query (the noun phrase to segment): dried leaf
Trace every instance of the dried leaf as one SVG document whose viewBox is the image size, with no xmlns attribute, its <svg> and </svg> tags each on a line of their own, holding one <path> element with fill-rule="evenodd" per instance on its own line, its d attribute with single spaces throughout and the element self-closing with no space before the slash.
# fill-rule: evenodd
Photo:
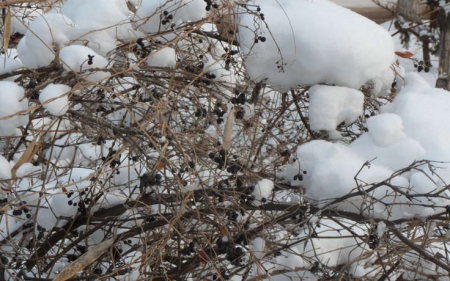
<svg viewBox="0 0 450 281">
<path fill-rule="evenodd" d="M 39 149 L 42 143 L 42 139 L 37 140 L 38 137 L 36 135 L 30 143 L 27 148 L 11 170 L 12 176 L 14 179 L 16 176 L 16 172 L 19 167 L 23 164 L 31 161 L 36 153 Z"/>
<path fill-rule="evenodd" d="M 226 236 L 230 236 L 230 234 L 226 227 L 222 226 L 223 225 L 218 224 L 219 231 L 220 231 L 222 235 Z"/>
<path fill-rule="evenodd" d="M 208 260 L 208 256 L 207 255 L 204 251 L 201 250 L 197 252 L 197 258 L 199 262 L 200 265 L 204 265 Z"/>
<path fill-rule="evenodd" d="M 231 144 L 233 127 L 234 126 L 235 118 L 234 110 L 235 109 L 231 108 L 227 119 L 224 131 L 223 142 L 223 147 L 226 151 L 227 150 L 230 148 Z"/>
<path fill-rule="evenodd" d="M 131 11 L 132 13 L 136 13 L 137 11 L 136 7 L 131 3 L 128 1 L 126 1 L 126 4 L 130 12 Z"/>
<path fill-rule="evenodd" d="M 411 58 L 413 55 L 414 54 L 408 51 L 402 52 L 400 52 L 396 51 L 395 54 L 400 57 L 405 58 Z"/>
<path fill-rule="evenodd" d="M 112 238 L 105 241 L 93 247 L 84 254 L 78 258 L 78 259 L 71 263 L 58 274 L 53 280 L 56 281 L 63 281 L 67 280 L 75 275 L 86 267 L 91 264 L 95 261 L 107 251 L 113 244 L 116 239 Z"/>
</svg>

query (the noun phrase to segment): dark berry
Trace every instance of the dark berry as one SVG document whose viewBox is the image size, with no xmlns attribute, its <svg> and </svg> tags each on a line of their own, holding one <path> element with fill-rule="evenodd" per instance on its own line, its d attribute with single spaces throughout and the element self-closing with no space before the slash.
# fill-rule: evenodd
<svg viewBox="0 0 450 281">
<path fill-rule="evenodd" d="M 245 115 L 245 111 L 243 110 L 239 110 L 236 114 L 236 118 L 239 119 L 243 119 Z"/>
</svg>

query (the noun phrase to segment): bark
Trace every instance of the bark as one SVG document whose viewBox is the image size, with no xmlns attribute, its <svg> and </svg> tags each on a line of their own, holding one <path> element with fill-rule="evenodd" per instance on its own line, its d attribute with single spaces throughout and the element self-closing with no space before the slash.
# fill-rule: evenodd
<svg viewBox="0 0 450 281">
<path fill-rule="evenodd" d="M 448 90 L 450 87 L 448 76 L 450 72 L 450 14 L 445 12 L 441 10 L 438 15 L 438 20 L 440 32 L 439 60 L 439 78 L 437 79 L 436 86 L 438 88 L 442 88 Z"/>
<path fill-rule="evenodd" d="M 397 13 L 401 16 L 406 20 L 415 23 L 420 23 L 421 21 L 429 16 L 429 6 L 422 0 L 398 0 L 397 7 Z"/>
</svg>

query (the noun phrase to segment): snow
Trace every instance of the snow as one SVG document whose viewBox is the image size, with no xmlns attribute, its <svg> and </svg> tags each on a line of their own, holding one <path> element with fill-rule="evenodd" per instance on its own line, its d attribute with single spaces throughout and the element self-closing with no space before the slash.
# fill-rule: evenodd
<svg viewBox="0 0 450 281">
<path fill-rule="evenodd" d="M 363 112 L 363 108 L 364 96 L 362 92 L 353 89 L 342 87 L 336 87 L 320 85 L 311 86 L 309 93 L 310 97 L 309 109 L 310 129 L 317 131 L 322 130 L 335 131 L 337 126 L 343 122 L 347 125 L 349 125 L 355 121 Z"/>
<path fill-rule="evenodd" d="M 137 28 L 143 32 L 151 34 L 154 33 L 158 33 L 162 31 L 169 30 L 172 23 L 178 25 L 182 23 L 191 21 L 194 22 L 206 17 L 207 13 L 205 9 L 205 2 L 202 0 L 177 0 L 168 2 L 164 0 L 156 0 L 152 1 L 141 1 L 134 19 L 137 23 Z M 170 40 L 174 38 L 175 34 L 167 33 L 169 34 L 160 37 L 157 39 Z M 162 13 L 165 11 L 169 12 L 167 16 L 172 15 L 173 18 L 165 24 L 161 21 L 167 20 Z"/>
<path fill-rule="evenodd" d="M 419 142 L 423 147 L 429 151 L 445 151 L 450 149 L 450 124 L 442 120 L 449 120 L 450 115 L 448 109 L 450 102 L 450 96 L 447 91 L 433 88 L 422 78 L 416 73 L 409 73 L 405 78 L 405 88 L 398 94 L 393 102 L 380 109 L 383 113 L 397 113 L 402 119 L 406 134 Z"/>
<path fill-rule="evenodd" d="M 7 180 L 11 179 L 11 168 L 8 161 L 7 161 L 5 157 L 1 156 L 0 157 L 0 180 Z"/>
<path fill-rule="evenodd" d="M 147 214 L 181 217 L 180 226 L 184 229 L 183 212 L 204 211 L 205 217 L 187 220 L 197 230 L 178 237 L 183 246 L 200 232 L 225 233 L 219 226 L 229 229 L 229 233 L 253 233 L 243 261 L 253 263 L 250 277 L 278 280 L 317 280 L 329 272 L 312 272 L 316 261 L 322 269 L 341 268 L 354 277 L 363 279 L 371 273 L 367 235 L 373 230 L 381 240 L 392 226 L 385 219 L 424 219 L 444 211 L 450 200 L 450 122 L 450 96 L 448 91 L 432 88 L 422 77 L 433 78 L 434 73 L 402 75 L 414 69 L 394 65 L 394 44 L 388 33 L 370 21 L 326 0 L 253 0 L 246 6 L 252 13 L 242 12 L 238 48 L 193 32 L 188 37 L 185 30 L 217 30 L 212 21 L 203 19 L 216 16 L 215 11 L 207 11 L 203 0 L 144 1 L 134 0 L 68 0 L 51 10 L 20 27 L 15 23 L 14 30 L 28 30 L 18 46 L 18 59 L 13 49 L 3 60 L 0 75 L 23 67 L 33 69 L 49 65 L 57 58 L 64 69 L 61 77 L 42 81 L 30 73 L 20 85 L 36 80 L 36 86 L 23 88 L 14 82 L 0 81 L 0 130 L 2 155 L 0 159 L 0 186 L 14 191 L 7 195 L 8 202 L 0 222 L 1 241 L 14 230 L 19 232 L 11 240 L 29 242 L 29 237 L 19 228 L 30 222 L 45 228 L 49 235 L 81 213 L 80 203 L 90 204 L 90 214 L 115 206 L 120 210 L 126 202 L 128 210 L 113 220 L 119 224 L 97 230 L 79 244 L 89 246 L 100 242 L 112 233 L 129 235 L 133 245 L 117 243 L 123 262 L 146 271 L 154 269 L 141 267 L 143 252 L 134 248 L 148 235 L 170 234 L 161 246 L 173 249 L 172 223 L 162 227 L 146 227 L 147 233 L 132 233 L 146 222 Z M 234 176 L 203 155 L 220 151 L 223 124 L 216 124 L 215 107 L 244 111 L 244 117 L 233 125 L 233 141 L 226 164 L 242 161 L 242 169 Z M 368 219 L 363 225 L 338 216 L 329 218 L 309 209 L 301 216 L 297 214 L 308 205 L 353 212 Z M 237 89 L 249 97 L 255 93 L 248 79 L 265 82 L 259 102 L 232 106 L 230 101 Z M 405 264 L 410 267 L 419 266 L 424 278 L 437 272 L 431 262 L 418 259 L 416 252 L 405 250 Z M 286 111 L 275 117 L 271 109 L 279 106 L 281 94 L 300 85 L 309 87 L 309 98 L 285 96 Z M 185 75 L 188 68 L 174 69 L 170 82 L 162 68 L 175 68 L 202 60 L 204 66 L 196 81 Z M 64 116 L 70 108 L 70 95 L 81 101 L 72 108 L 104 121 L 94 124 Z M 12 172 L 15 163 L 37 136 L 44 141 L 32 158 Z M 329 131 L 328 140 L 312 140 L 298 116 L 301 110 L 313 131 Z M 281 209 L 264 210 L 279 203 L 290 211 L 299 206 L 293 219 L 271 221 L 287 213 Z M 144 174 L 161 177 L 161 183 L 152 182 L 146 191 L 139 186 Z M 398 73 L 397 94 L 384 99 L 394 77 L 392 66 Z M 446 256 L 445 245 L 440 242 L 423 247 L 428 251 Z M 137 58 L 132 47 L 145 48 L 136 43 L 137 38 L 145 39 L 146 57 Z M 31 216 L 12 214 L 22 203 L 29 205 Z M 200 238 L 195 249 L 215 247 L 213 240 Z M 144 273 L 136 270 L 117 278 L 138 280 Z M 215 202 L 221 211 L 208 214 L 205 202 Z M 377 115 L 360 117 L 366 104 L 375 104 L 371 110 Z M 344 139 L 338 130 L 342 122 L 353 135 Z M 64 239 L 48 252 L 53 254 L 72 241 Z M 206 115 L 194 120 L 192 108 L 206 109 Z M 237 212 L 236 221 L 227 221 L 222 210 Z M 218 269 L 234 270 L 222 255 Z M 205 186 L 215 196 L 196 198 Z M 349 5 L 361 7 L 365 1 L 339 0 Z M 142 74 L 141 63 L 159 71 Z M 225 64 L 228 50 L 241 52 Z M 210 279 L 212 264 L 207 262 L 204 279 Z M 99 125 L 109 123 L 121 128 L 120 132 Z M 115 75 L 113 67 L 133 68 Z M 373 87 L 365 96 L 359 89 L 364 85 Z M 126 135 L 123 130 L 141 131 L 145 134 Z M 54 266 L 57 270 L 68 262 L 63 258 Z M 352 192 L 354 196 L 347 200 L 333 201 Z M 285 150 L 292 154 L 281 159 L 278 153 Z M 78 228 L 88 232 L 93 225 L 85 224 Z M 185 168 L 190 160 L 196 163 L 195 168 Z M 104 269 L 112 265 L 105 259 L 101 264 Z M 160 270 L 176 266 L 167 262 Z M 287 140 L 286 131 L 292 132 L 294 137 Z M 29 271 L 38 275 L 39 265 Z M 302 109 L 295 108 L 292 102 L 299 102 Z M 134 206 L 133 201 L 151 205 Z M 70 229 L 73 237 L 83 236 Z M 137 7 L 136 14 L 126 3 Z M 30 97 L 39 94 L 39 103 Z M 23 246 L 24 255 L 33 256 Z M 375 249 L 384 255 L 383 247 Z M 409 273 L 403 277 L 416 278 Z"/>
<path fill-rule="evenodd" d="M 393 41 L 388 32 L 370 20 L 326 0 L 308 1 L 304 0 L 298 1 L 283 0 L 274 2 L 270 0 L 255 0 L 254 4 L 260 6 L 265 18 L 264 22 L 255 10 L 255 14 L 243 13 L 239 30 L 239 41 L 246 57 L 245 65 L 249 75 L 254 81 L 265 81 L 283 92 L 299 85 L 306 86 L 321 83 L 328 83 L 357 89 L 371 79 L 382 79 L 383 84 L 391 84 L 394 76 L 389 66 L 394 62 L 394 46 Z M 265 37 L 265 43 L 261 38 Z M 257 37 L 259 42 L 255 43 Z"/>
<path fill-rule="evenodd" d="M 7 74 L 5 73 L 10 73 L 22 67 L 22 64 L 20 60 L 14 59 L 10 57 L 6 57 L 3 55 L 1 56 L 0 57 L 0 75 Z"/>
<path fill-rule="evenodd" d="M 69 86 L 61 84 L 54 84 L 52 83 L 45 87 L 42 91 L 39 96 L 39 100 L 46 110 L 51 114 L 57 116 L 62 116 L 68 111 L 69 107 L 69 102 L 68 95 L 71 89 Z"/>
<path fill-rule="evenodd" d="M 274 187 L 274 183 L 270 180 L 266 179 L 263 179 L 257 183 L 253 192 L 254 197 L 255 195 L 255 200 L 261 202 L 259 203 L 263 203 L 264 199 L 268 199 L 271 194 Z"/>
<path fill-rule="evenodd" d="M 156 50 L 152 52 L 147 60 L 147 64 L 150 66 L 159 67 L 175 67 L 176 63 L 176 56 L 175 49 L 168 47 L 166 47 L 159 50 Z"/>
<path fill-rule="evenodd" d="M 25 112 L 28 108 L 28 100 L 24 96 L 24 92 L 23 88 L 17 85 L 16 83 L 7 81 L 1 81 L 0 84 L 0 136 L 8 136 L 15 135 L 17 127 L 24 126 L 28 123 L 29 118 L 27 112 Z"/>
<path fill-rule="evenodd" d="M 88 0 L 67 0 L 61 8 L 60 12 L 67 16 L 73 21 L 77 28 L 71 33 L 71 38 L 75 39 L 77 44 L 87 43 L 87 46 L 100 55 L 105 56 L 117 47 L 117 40 L 134 40 L 141 37 L 141 33 L 134 30 L 129 17 L 130 13 L 126 5 L 126 1 L 114 0 L 98 0 L 94 1 Z"/>
<path fill-rule="evenodd" d="M 436 174 L 434 170 L 427 167 L 404 174 L 391 177 L 393 173 L 423 159 L 447 162 L 450 158 L 450 124 L 441 120 L 450 120 L 450 114 L 447 109 L 450 102 L 448 91 L 433 88 L 416 73 L 410 73 L 405 77 L 406 85 L 393 101 L 380 108 L 381 115 L 370 117 L 367 121 L 368 132 L 364 133 L 350 145 L 338 142 L 312 141 L 298 147 L 296 156 L 300 161 L 300 166 L 296 163 L 290 163 L 278 175 L 294 185 L 300 184 L 306 188 L 305 195 L 324 204 L 334 198 L 338 198 L 356 190 L 359 186 L 387 180 L 401 189 L 408 190 L 408 194 L 423 194 L 440 190 L 450 179 L 450 165 L 446 162 L 439 165 L 444 168 Z M 389 206 L 389 218 L 408 218 L 416 216 L 428 216 L 441 212 L 442 208 L 421 206 L 409 204 L 409 199 L 399 195 L 393 188 L 381 186 L 370 195 Z M 339 208 L 349 211 L 361 210 L 365 204 L 362 198 L 354 197 L 351 203 L 339 203 Z M 421 196 L 415 199 L 433 206 L 444 206 L 450 203 L 450 200 L 442 198 L 431 199 Z M 368 215 L 385 218 L 388 214 L 387 209 L 378 203 L 373 203 L 373 209 Z M 308 172 L 300 182 L 294 179 L 301 169 Z M 392 206 L 393 201 L 400 205 Z"/>
<path fill-rule="evenodd" d="M 89 81 L 93 82 L 97 82 L 109 76 L 109 72 L 99 71 L 88 71 L 91 69 L 100 69 L 105 68 L 108 64 L 108 60 L 94 51 L 88 47 L 77 45 L 73 45 L 62 48 L 60 52 L 60 58 L 62 62 L 64 69 L 71 71 L 78 72 L 82 72 L 86 71 L 87 74 L 83 74 Z M 90 62 L 89 58 L 93 58 Z"/>
<path fill-rule="evenodd" d="M 61 14 L 54 14 L 50 13 L 48 14 L 44 14 L 33 21 L 25 35 L 21 40 L 18 47 L 19 58 L 24 65 L 29 68 L 37 68 L 47 66 L 55 59 L 55 55 L 53 43 L 55 43 L 58 47 L 62 47 L 70 41 L 69 37 L 71 30 L 74 26 L 70 19 Z"/>
</svg>

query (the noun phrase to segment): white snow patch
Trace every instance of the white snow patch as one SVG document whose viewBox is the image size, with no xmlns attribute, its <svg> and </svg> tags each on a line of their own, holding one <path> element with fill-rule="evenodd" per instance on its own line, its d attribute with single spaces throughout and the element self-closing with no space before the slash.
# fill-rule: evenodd
<svg viewBox="0 0 450 281">
<path fill-rule="evenodd" d="M 175 49 L 168 47 L 166 47 L 159 50 L 152 52 L 147 60 L 147 64 L 150 66 L 159 67 L 175 67 L 176 63 L 176 54 Z"/>
<path fill-rule="evenodd" d="M 52 115 L 59 116 L 64 115 L 68 111 L 69 107 L 69 103 L 68 94 L 72 88 L 68 86 L 61 84 L 54 84 L 52 83 L 45 87 L 42 91 L 39 96 L 39 100 L 46 110 Z"/>
<path fill-rule="evenodd" d="M 17 127 L 24 126 L 29 122 L 29 118 L 27 113 L 19 113 L 19 112 L 28 110 L 28 99 L 24 97 L 24 92 L 23 88 L 17 85 L 16 83 L 7 81 L 1 81 L 0 84 L 0 136 L 8 136 L 15 135 Z"/>
<path fill-rule="evenodd" d="M 108 64 L 108 60 L 94 51 L 88 47 L 83 46 L 79 45 L 71 45 L 73 46 L 64 47 L 60 52 L 60 58 L 63 64 L 64 69 L 71 71 L 80 72 L 92 69 L 99 68 L 101 69 L 106 67 Z M 111 75 L 107 72 L 101 71 L 95 71 L 91 72 L 87 71 L 87 73 L 85 76 L 89 81 L 93 82 L 97 82 Z"/>
<path fill-rule="evenodd" d="M 360 91 L 343 87 L 338 87 L 319 85 L 315 85 L 310 90 L 310 99 L 309 110 L 310 126 L 312 130 L 320 130 L 335 131 L 338 125 L 343 122 L 347 125 L 349 125 L 355 121 L 363 112 L 364 95 Z"/>
<path fill-rule="evenodd" d="M 388 32 L 370 20 L 347 9 L 325 0 L 300 0 L 296 1 L 286 0 L 275 1 L 269 0 L 257 0 L 253 3 L 261 8 L 261 12 L 249 13 L 242 13 L 239 31 L 239 41 L 246 56 L 245 64 L 249 75 L 253 80 L 260 81 L 267 79 L 267 83 L 283 91 L 288 90 L 299 85 L 305 86 L 321 83 L 328 83 L 357 89 L 369 80 L 385 76 L 385 72 L 392 72 L 389 67 L 394 61 L 394 46 L 392 38 Z M 259 13 L 264 13 L 264 21 L 260 18 Z M 259 43 L 254 44 L 257 38 Z M 389 75 L 393 78 L 394 74 Z"/>
</svg>

